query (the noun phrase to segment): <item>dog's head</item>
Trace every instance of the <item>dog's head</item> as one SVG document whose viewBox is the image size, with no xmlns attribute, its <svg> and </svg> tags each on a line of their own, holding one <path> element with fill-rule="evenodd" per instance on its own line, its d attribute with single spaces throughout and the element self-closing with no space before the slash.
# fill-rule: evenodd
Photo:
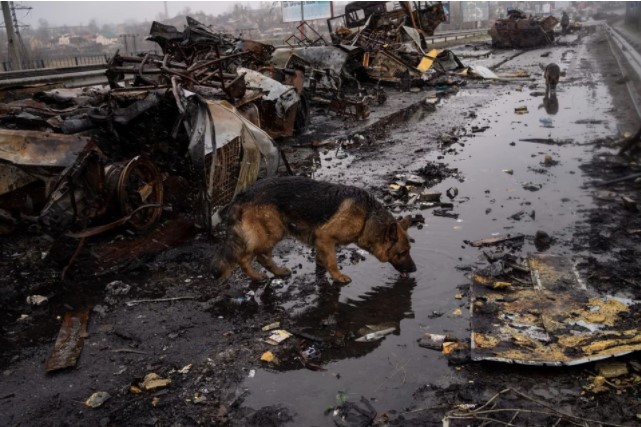
<svg viewBox="0 0 641 427">
<path fill-rule="evenodd" d="M 416 266 L 410 255 L 411 246 L 407 231 L 411 223 L 410 217 L 406 217 L 400 220 L 392 222 L 387 226 L 384 238 L 377 246 L 379 246 L 374 253 L 377 258 L 382 262 L 390 262 L 400 273 L 405 274 L 416 271 Z"/>
</svg>

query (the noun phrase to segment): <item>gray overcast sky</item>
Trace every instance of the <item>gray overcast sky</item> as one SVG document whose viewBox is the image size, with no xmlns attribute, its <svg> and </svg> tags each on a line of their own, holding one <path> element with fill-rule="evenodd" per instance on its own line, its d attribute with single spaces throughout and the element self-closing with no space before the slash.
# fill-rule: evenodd
<svg viewBox="0 0 641 427">
<path fill-rule="evenodd" d="M 122 23 L 129 20 L 141 22 L 154 20 L 159 13 L 164 13 L 164 1 L 79 1 L 75 2 L 53 1 L 34 2 L 30 1 L 15 1 L 16 5 L 21 5 L 34 7 L 31 11 L 20 10 L 16 11 L 19 22 L 37 28 L 39 19 L 46 19 L 51 26 L 70 25 L 86 25 L 91 19 L 95 19 L 99 25 L 107 23 Z M 174 16 L 188 6 L 192 11 L 202 11 L 208 14 L 217 15 L 232 9 L 234 2 L 230 1 L 217 2 L 209 1 L 167 1 L 169 17 Z"/>
</svg>

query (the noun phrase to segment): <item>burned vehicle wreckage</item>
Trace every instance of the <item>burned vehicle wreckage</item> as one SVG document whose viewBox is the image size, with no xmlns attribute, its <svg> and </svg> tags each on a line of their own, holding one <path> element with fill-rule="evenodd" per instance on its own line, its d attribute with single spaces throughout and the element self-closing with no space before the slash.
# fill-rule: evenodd
<svg viewBox="0 0 641 427">
<path fill-rule="evenodd" d="M 7 234 L 19 223 L 27 224 L 31 229 L 78 239 L 81 245 L 84 239 L 127 223 L 134 229 L 147 230 L 157 223 L 164 210 L 194 214 L 196 224 L 207 227 L 212 210 L 229 202 L 236 193 L 257 179 L 259 173 L 273 176 L 279 163 L 279 153 L 272 138 L 291 135 L 304 128 L 307 112 L 301 106 L 301 88 L 282 84 L 254 70 L 266 63 L 273 48 L 256 42 L 234 40 L 226 35 L 216 34 L 195 20 L 189 19 L 185 32 L 154 22 L 149 37 L 160 45 L 163 54 L 131 57 L 116 54 L 108 65 L 107 74 L 110 88 L 60 89 L 36 93 L 33 99 L 14 101 L 3 105 L 0 141 L 3 148 L 0 157 L 2 232 Z M 290 70 L 273 69 L 274 73 L 287 74 Z"/>
<path fill-rule="evenodd" d="M 425 35 L 430 35 L 444 18 L 441 2 L 411 6 L 406 1 L 400 9 L 385 11 L 384 1 L 350 5 L 341 25 L 332 32 L 333 45 L 320 37 L 311 44 L 307 38 L 281 48 L 216 32 L 188 16 L 184 31 L 155 21 L 147 38 L 157 44 L 162 52 L 130 56 L 117 53 L 107 63 L 108 87 L 93 86 L 80 89 L 53 89 L 35 93 L 30 99 L 17 99 L 0 106 L 0 233 L 9 234 L 18 228 L 48 234 L 55 242 L 49 255 L 67 270 L 81 251 L 86 239 L 123 226 L 146 233 L 158 226 L 160 218 L 187 216 L 201 229 L 210 229 L 212 215 L 257 178 L 275 174 L 281 162 L 292 173 L 284 154 L 273 140 L 292 137 L 306 129 L 312 104 L 347 120 L 363 120 L 369 117 L 369 106 L 385 103 L 384 85 L 391 84 L 406 90 L 413 84 L 428 85 L 431 78 L 464 67 L 450 51 L 426 51 Z M 365 22 L 354 21 L 357 7 L 365 11 Z"/>
</svg>

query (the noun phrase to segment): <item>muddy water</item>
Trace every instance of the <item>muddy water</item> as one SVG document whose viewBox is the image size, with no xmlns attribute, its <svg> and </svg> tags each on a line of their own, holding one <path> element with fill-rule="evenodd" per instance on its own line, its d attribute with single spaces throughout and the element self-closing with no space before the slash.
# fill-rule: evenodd
<svg viewBox="0 0 641 427">
<path fill-rule="evenodd" d="M 365 156 L 354 153 L 338 159 L 334 150 L 323 153 L 316 178 L 376 188 L 384 187 L 390 173 L 415 171 L 429 162 L 441 162 L 459 170 L 459 176 L 447 179 L 433 188 L 442 192 L 451 187 L 458 187 L 458 196 L 453 200 L 458 219 L 436 217 L 428 210 L 409 212 L 426 215 L 426 227 L 409 231 L 416 241 L 411 251 L 419 269 L 410 279 L 401 279 L 391 266 L 378 263 L 370 256 L 358 264 L 342 263 L 343 271 L 354 279 L 350 285 L 339 288 L 327 284 L 318 286 L 318 294 L 296 309 L 300 327 L 318 331 L 328 328 L 355 334 L 365 324 L 387 324 L 397 328 L 395 333 L 373 343 L 357 343 L 348 338 L 345 347 L 325 350 L 322 358 L 326 372 L 314 372 L 303 369 L 284 371 L 259 370 L 243 384 L 250 392 L 244 405 L 255 408 L 281 403 L 295 414 L 294 426 L 333 425 L 332 418 L 323 412 L 335 404 L 338 392 L 346 393 L 349 400 L 356 402 L 364 395 L 380 413 L 392 410 L 401 412 L 413 404 L 412 393 L 425 384 L 444 385 L 466 381 L 464 366 L 460 371 L 451 367 L 440 353 L 419 347 L 416 342 L 425 332 L 444 333 L 464 339 L 469 336 L 469 314 L 465 300 L 456 299 L 457 286 L 468 284 L 462 267 L 480 263 L 480 251 L 464 244 L 464 240 L 475 240 L 496 234 L 521 233 L 532 237 L 539 229 L 558 239 L 548 253 L 570 254 L 572 226 L 582 218 L 582 211 L 593 204 L 578 165 L 594 153 L 586 144 L 598 138 L 616 135 L 616 126 L 609 112 L 613 107 L 612 99 L 584 58 L 589 58 L 583 46 L 530 51 L 502 65 L 505 72 L 525 68 L 535 76 L 540 72 L 538 62 L 557 62 L 567 73 L 568 84 L 562 78 L 557 93 L 559 103 L 558 112 L 547 113 L 542 97 L 530 93 L 545 90 L 541 80 L 538 88 L 529 88 L 530 82 L 495 85 L 486 89 L 464 88 L 455 96 L 442 102 L 434 113 L 422 115 L 390 132 L 380 151 Z M 453 127 L 466 127 L 469 135 L 454 145 L 439 148 L 435 136 Z M 293 257 L 281 252 L 290 264 L 301 262 L 303 266 L 297 273 L 303 281 L 315 281 L 309 257 Z M 560 145 L 520 141 L 533 138 L 567 140 Z M 522 254 L 535 251 L 531 238 L 526 240 Z M 490 126 L 485 132 L 470 133 L 471 126 Z M 553 166 L 543 164 L 546 154 L 556 162 Z M 527 114 L 515 114 L 516 107 L 527 107 Z M 553 53 L 545 59 L 539 55 L 549 50 Z M 524 210 L 519 220 L 510 217 Z M 340 252 L 349 257 L 350 248 Z M 452 313 L 460 306 L 462 315 Z"/>
</svg>

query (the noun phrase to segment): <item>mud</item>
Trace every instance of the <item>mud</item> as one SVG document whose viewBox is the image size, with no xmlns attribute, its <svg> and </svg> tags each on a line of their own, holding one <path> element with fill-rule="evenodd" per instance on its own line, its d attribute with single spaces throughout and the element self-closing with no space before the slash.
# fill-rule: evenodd
<svg viewBox="0 0 641 427">
<path fill-rule="evenodd" d="M 469 340 L 469 273 L 488 264 L 482 251 L 465 243 L 498 234 L 525 234 L 523 245 L 498 247 L 519 257 L 536 251 L 535 235 L 543 231 L 553 238 L 546 252 L 574 257 L 593 291 L 639 299 L 639 216 L 616 197 L 606 201 L 594 197 L 595 183 L 633 174 L 635 165 L 616 156 L 615 141 L 640 125 L 623 93 L 602 33 L 597 32 L 571 44 L 513 53 L 501 52 L 475 62 L 505 73 L 526 69 L 533 79 L 498 83 L 474 82 L 442 95 L 435 105 L 423 102 L 429 90 L 408 94 L 389 90 L 390 110 L 400 114 L 378 126 L 382 117 L 373 116 L 363 125 L 314 113 L 311 132 L 285 144 L 294 170 L 320 179 L 356 185 L 371 190 L 397 214 L 424 215 L 425 224 L 411 228 L 412 254 L 420 269 L 408 279 L 353 246 L 339 249 L 339 265 L 354 281 L 340 288 L 315 268 L 311 249 L 292 241 L 281 242 L 274 252 L 276 262 L 293 270 L 291 278 L 253 285 L 237 270 L 227 284 L 215 286 L 206 268 L 215 239 L 197 230 L 185 231 L 183 246 L 144 253 L 121 243 L 126 258 L 117 267 L 102 268 L 99 261 L 110 257 L 90 245 L 84 256 L 99 263 L 80 262 L 61 283 L 58 268 L 47 258 L 48 238 L 25 230 L 0 241 L 1 342 L 0 417 L 1 425 L 218 425 L 283 426 L 370 425 L 374 417 L 379 425 L 411 426 L 438 425 L 449 412 L 451 425 L 481 425 L 484 419 L 517 425 L 555 425 L 611 423 L 629 425 L 639 421 L 639 382 L 629 375 L 600 395 L 587 390 L 595 375 L 595 364 L 571 368 L 535 368 L 483 362 L 470 363 L 464 352 L 451 359 L 416 343 L 426 332 L 444 334 L 463 341 Z M 76 367 L 53 374 L 44 373 L 64 312 L 92 308 L 84 349 Z M 441 192 L 458 218 L 438 216 L 388 192 L 395 175 L 410 173 L 426 178 L 425 188 Z M 539 62 L 557 62 L 566 73 L 558 88 L 558 112 L 548 113 L 541 97 L 531 93 L 545 90 Z M 277 346 L 263 342 L 271 333 L 260 328 L 274 322 L 294 335 Z M 152 372 L 172 381 L 165 389 L 137 392 L 144 376 Z M 112 395 L 102 406 L 92 409 L 82 403 L 97 390 Z M 604 188 L 635 197 L 639 183 L 627 181 Z M 354 341 L 371 331 L 393 328 L 393 332 L 373 342 Z M 111 244 L 135 238 L 122 229 L 103 238 Z M 36 293 L 49 297 L 45 306 L 29 307 L 25 298 Z M 266 350 L 276 354 L 279 364 L 259 361 Z M 127 293 L 122 286 L 106 285 L 118 280 L 131 287 Z M 620 358 L 634 366 L 637 355 Z M 444 194 L 453 187 L 458 190 L 451 200 Z M 490 400 L 486 413 L 473 412 Z M 527 107 L 528 114 L 514 114 L 517 107 Z M 562 142 L 554 145 L 526 140 Z"/>
</svg>

